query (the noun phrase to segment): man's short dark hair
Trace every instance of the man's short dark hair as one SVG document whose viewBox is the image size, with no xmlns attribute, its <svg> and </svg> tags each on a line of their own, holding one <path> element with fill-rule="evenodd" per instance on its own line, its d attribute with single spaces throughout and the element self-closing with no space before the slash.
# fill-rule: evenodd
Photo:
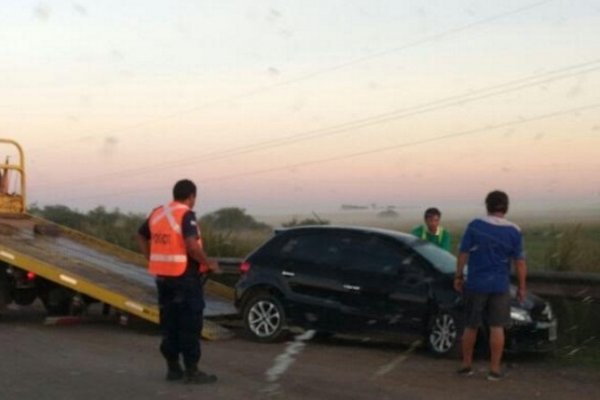
<svg viewBox="0 0 600 400">
<path fill-rule="evenodd" d="M 441 214 L 440 210 L 434 207 L 433 207 L 426 209 L 426 210 L 424 214 L 424 219 L 427 219 L 434 216 L 437 216 L 441 218 Z"/>
<path fill-rule="evenodd" d="M 187 199 L 192 195 L 196 195 L 197 191 L 196 185 L 192 181 L 187 179 L 184 179 L 179 181 L 174 185 L 173 190 L 173 196 L 174 200 L 178 201 L 182 201 Z"/>
<path fill-rule="evenodd" d="M 487 195 L 485 200 L 486 206 L 488 213 L 492 213 L 497 212 L 505 213 L 508 211 L 509 201 L 508 195 L 504 191 L 496 190 L 491 192 Z"/>
</svg>

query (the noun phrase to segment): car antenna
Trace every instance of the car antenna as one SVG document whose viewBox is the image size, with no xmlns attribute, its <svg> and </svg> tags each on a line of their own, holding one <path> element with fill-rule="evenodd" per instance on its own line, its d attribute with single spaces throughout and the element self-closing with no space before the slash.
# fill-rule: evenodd
<svg viewBox="0 0 600 400">
<path fill-rule="evenodd" d="M 319 224 L 324 224 L 324 221 L 320 218 L 316 212 L 312 211 L 313 216 L 315 217 Z"/>
</svg>

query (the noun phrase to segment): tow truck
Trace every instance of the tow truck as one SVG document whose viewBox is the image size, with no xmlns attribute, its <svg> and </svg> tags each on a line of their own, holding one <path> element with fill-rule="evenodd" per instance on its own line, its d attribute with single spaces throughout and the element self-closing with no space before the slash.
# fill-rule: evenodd
<svg viewBox="0 0 600 400">
<path fill-rule="evenodd" d="M 22 147 L 14 140 L 0 138 L 0 154 L 7 148 L 6 162 L 0 165 L 0 312 L 12 303 L 22 306 L 31 304 L 39 298 L 50 316 L 76 315 L 84 313 L 91 303 L 103 303 L 103 313 L 108 313 L 112 309 L 117 310 L 121 317 L 135 316 L 158 325 L 159 317 L 156 290 L 153 278 L 146 270 L 146 261 L 142 255 L 97 238 L 27 213 L 26 178 L 24 153 Z M 232 315 L 236 313 L 233 303 L 233 289 L 210 279 L 205 283 L 205 319 L 202 337 L 209 339 L 219 339 L 229 336 L 229 330 L 206 318 Z"/>
</svg>

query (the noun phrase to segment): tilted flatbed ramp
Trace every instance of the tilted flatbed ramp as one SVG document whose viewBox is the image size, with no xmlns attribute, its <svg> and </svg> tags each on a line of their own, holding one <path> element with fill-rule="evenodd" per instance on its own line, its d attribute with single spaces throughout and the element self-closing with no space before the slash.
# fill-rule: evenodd
<svg viewBox="0 0 600 400">
<path fill-rule="evenodd" d="M 159 321 L 156 289 L 153 277 L 146 272 L 145 261 L 141 255 L 73 230 L 24 213 L 17 216 L 10 215 L 0 216 L 0 259 L 22 269 L 26 270 L 123 311 L 155 323 Z M 205 317 L 211 317 L 235 314 L 232 289 L 209 280 L 205 287 Z M 205 328 L 202 333 L 205 338 L 214 339 L 226 335 L 226 330 L 214 323 L 205 320 Z"/>
</svg>

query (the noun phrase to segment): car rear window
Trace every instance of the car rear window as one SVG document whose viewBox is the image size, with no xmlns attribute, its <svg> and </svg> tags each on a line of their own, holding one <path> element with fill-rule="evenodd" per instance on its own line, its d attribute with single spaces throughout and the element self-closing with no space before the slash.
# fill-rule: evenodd
<svg viewBox="0 0 600 400">
<path fill-rule="evenodd" d="M 306 234 L 289 237 L 281 246 L 279 256 L 296 260 L 307 261 L 321 264 L 325 263 L 330 264 L 336 263 L 340 256 L 340 249 L 327 233 L 308 233 Z"/>
</svg>

